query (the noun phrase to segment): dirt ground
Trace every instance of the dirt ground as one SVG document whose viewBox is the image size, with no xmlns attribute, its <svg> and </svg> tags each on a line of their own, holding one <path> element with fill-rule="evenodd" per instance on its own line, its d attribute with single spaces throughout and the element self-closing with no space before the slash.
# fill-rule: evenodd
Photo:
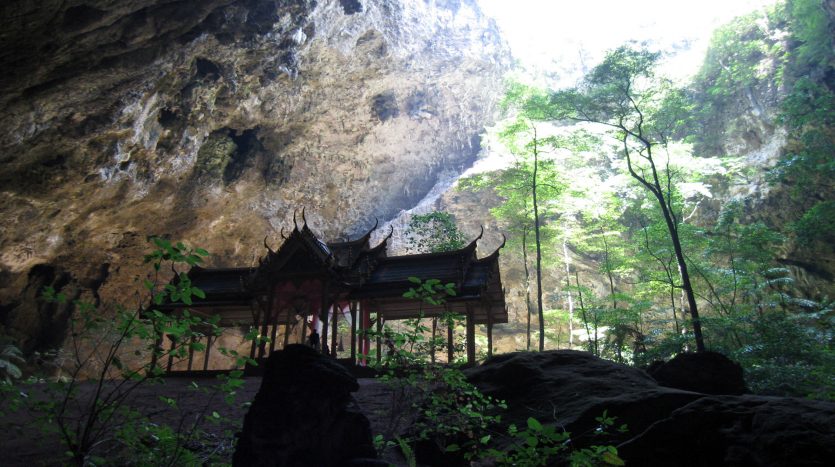
<svg viewBox="0 0 835 467">
<path fill-rule="evenodd" d="M 193 378 L 169 377 L 160 385 L 144 385 L 137 388 L 132 395 L 130 405 L 148 417 L 153 422 L 189 430 L 198 419 L 200 428 L 206 432 L 200 444 L 204 447 L 203 454 L 208 454 L 207 449 L 213 450 L 216 456 L 229 462 L 234 449 L 233 438 L 228 434 L 237 430 L 247 410 L 246 403 L 252 401 L 260 386 L 261 377 L 246 377 L 244 386 L 238 391 L 234 405 L 230 405 L 223 401 L 222 394 L 215 389 L 218 383 L 215 378 Z M 0 420 L 0 466 L 24 466 L 29 467 L 62 465 L 65 458 L 64 449 L 57 435 L 44 434 L 34 422 L 34 414 L 24 411 L 6 413 Z M 386 385 L 374 379 L 363 378 L 358 380 L 361 389 L 353 395 L 361 409 L 369 418 L 374 434 L 387 432 L 391 426 L 390 414 L 392 402 L 391 393 Z M 44 387 L 35 385 L 23 388 L 30 398 L 43 398 Z M 385 460 L 394 465 L 405 465 L 403 458 L 390 449 L 384 456 Z M 177 401 L 177 409 L 173 409 L 159 399 L 161 395 Z M 205 421 L 216 411 L 224 421 L 216 424 Z M 93 385 L 83 385 L 81 394 L 90 394 L 93 389 Z M 192 382 L 196 383 L 203 391 L 193 389 Z"/>
</svg>

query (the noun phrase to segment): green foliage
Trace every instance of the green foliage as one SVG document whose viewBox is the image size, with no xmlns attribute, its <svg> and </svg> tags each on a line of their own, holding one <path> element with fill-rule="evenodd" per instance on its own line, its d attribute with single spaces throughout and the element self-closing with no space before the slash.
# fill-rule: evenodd
<svg viewBox="0 0 835 467">
<path fill-rule="evenodd" d="M 431 440 L 446 452 L 456 454 L 470 461 L 489 459 L 499 465 L 546 465 L 548 460 L 568 449 L 569 435 L 551 426 L 545 426 L 533 418 L 528 419 L 527 429 L 520 431 L 513 426 L 509 428 L 509 436 L 516 440 L 514 448 L 499 450 L 490 446 L 494 439 L 491 429 L 502 420 L 497 410 L 507 409 L 506 403 L 484 395 L 468 381 L 463 373 L 453 366 L 446 366 L 421 364 L 421 358 L 413 356 L 389 360 L 386 371 L 381 378 L 391 386 L 392 396 L 387 431 L 374 437 L 374 445 L 380 453 L 389 448 L 399 448 L 410 465 L 416 465 L 414 443 L 423 440 Z M 442 284 L 439 280 L 409 278 L 416 285 L 403 295 L 427 304 L 442 305 L 446 297 L 455 295 L 454 284 Z M 614 446 L 593 446 L 571 452 L 572 465 L 623 465 Z M 416 322 L 402 338 L 403 343 L 420 342 L 427 329 Z M 600 424 L 597 431 L 603 435 L 616 420 L 605 413 L 596 419 Z M 410 427 L 405 435 L 400 434 L 406 426 Z"/>
<path fill-rule="evenodd" d="M 442 284 L 440 280 L 436 279 L 428 279 L 424 281 L 417 277 L 410 276 L 407 280 L 416 285 L 405 292 L 402 297 L 418 300 L 425 304 L 439 306 L 446 302 L 446 297 L 453 297 L 457 295 L 454 283 Z"/>
<path fill-rule="evenodd" d="M 22 372 L 18 365 L 26 362 L 19 348 L 13 344 L 8 343 L 0 343 L 0 384 L 11 384 L 13 380 L 22 378 Z"/>
<path fill-rule="evenodd" d="M 770 181 L 791 187 L 794 195 L 801 205 L 807 200 L 821 201 L 814 197 L 816 193 L 833 189 L 832 178 L 835 174 L 835 161 L 831 156 L 835 148 L 835 134 L 832 129 L 835 119 L 835 94 L 824 86 L 815 83 L 807 79 L 801 79 L 796 84 L 792 91 L 783 102 L 780 119 L 791 131 L 786 150 L 777 165 L 768 172 Z"/>
<path fill-rule="evenodd" d="M 801 130 L 807 127 L 828 127 L 835 124 L 835 94 L 824 85 L 815 82 L 807 77 L 803 77 L 795 82 L 790 94 L 786 96 L 781 105 L 781 111 L 778 121 L 794 131 Z"/>
<path fill-rule="evenodd" d="M 534 418 L 530 417 L 527 421 L 525 429 L 520 430 L 514 425 L 509 425 L 508 434 L 515 441 L 509 449 L 489 449 L 486 454 L 495 460 L 496 465 L 505 466 L 523 465 L 528 466 L 544 466 L 559 453 L 566 450 L 566 444 L 570 438 L 569 433 L 557 430 L 554 426 L 544 425 Z"/>
<path fill-rule="evenodd" d="M 817 67 L 832 63 L 833 40 L 829 26 L 829 20 L 821 0 L 787 0 L 786 7 L 790 28 L 794 40 L 799 42 L 794 51 L 800 67 Z"/>
<path fill-rule="evenodd" d="M 490 448 L 485 452 L 485 456 L 500 466 L 542 466 L 551 465 L 558 456 L 565 455 L 568 450 L 568 463 L 573 467 L 590 467 L 603 465 L 622 466 L 626 463 L 619 457 L 615 446 L 607 445 L 593 445 L 585 448 L 570 450 L 571 442 L 570 433 L 558 429 L 554 426 L 545 425 L 535 418 L 529 417 L 526 422 L 526 427 L 521 430 L 514 425 L 508 426 L 508 434 L 512 441 L 511 446 L 501 449 Z M 608 416 L 606 410 L 602 415 L 594 419 L 599 422 L 594 434 L 598 436 L 606 435 L 614 425 L 616 418 Z M 626 425 L 622 425 L 618 428 L 618 432 L 626 432 Z"/>
<path fill-rule="evenodd" d="M 206 350 L 199 338 L 220 335 L 219 317 L 203 318 L 184 309 L 179 313 L 162 313 L 157 306 L 164 304 L 190 305 L 194 298 L 205 298 L 203 291 L 193 286 L 188 275 L 177 268 L 199 265 L 208 252 L 160 238 L 151 238 L 154 249 L 144 260 L 152 266 L 153 274 L 143 282 L 146 299 L 134 309 L 116 304 L 111 307 L 99 306 L 80 300 L 73 301 L 74 312 L 69 321 L 68 340 L 59 377 L 46 383 L 43 397 L 25 397 L 27 406 L 42 431 L 58 435 L 65 445 L 68 463 L 79 465 L 99 465 L 111 462 L 126 465 L 199 465 L 208 461 L 211 456 L 198 455 L 192 446 L 203 433 L 200 428 L 201 418 L 175 428 L 154 423 L 132 406 L 131 394 L 142 385 L 159 383 L 162 370 L 157 363 L 166 358 L 176 362 L 187 357 L 190 352 Z M 231 372 L 217 387 L 229 402 L 233 401 L 236 389 L 242 385 L 242 372 Z M 67 294 L 47 286 L 41 297 L 45 302 L 66 303 Z M 179 410 L 174 399 L 162 397 L 169 410 Z M 163 283 L 161 273 L 170 269 L 173 276 L 171 282 Z M 164 337 L 174 342 L 168 350 L 161 347 Z M 214 412 L 206 420 L 215 421 L 220 418 Z"/>
<path fill-rule="evenodd" d="M 815 241 L 818 241 L 830 243 L 835 242 L 835 201 L 823 201 L 815 204 L 812 208 L 805 212 L 801 218 L 793 224 L 793 228 L 800 242 L 808 245 Z"/>
<path fill-rule="evenodd" d="M 411 217 L 406 233 L 407 243 L 413 248 L 422 253 L 430 253 L 448 251 L 459 249 L 465 245 L 465 240 L 458 228 L 453 218 L 449 213 L 441 211 L 435 211 L 422 215 L 415 215 Z"/>
<path fill-rule="evenodd" d="M 776 395 L 809 397 L 835 400 L 835 354 L 832 349 L 833 340 L 832 336 L 835 323 L 831 306 L 816 305 L 813 310 L 802 315 L 793 315 L 776 312 L 759 315 L 752 319 L 747 330 L 751 336 L 748 344 L 733 353 L 746 370 L 746 378 L 751 390 L 757 393 Z"/>
<path fill-rule="evenodd" d="M 763 67 L 758 66 L 760 62 L 772 56 L 780 46 L 775 40 L 770 38 L 760 25 L 764 18 L 760 10 L 744 16 L 737 17 L 729 23 L 716 29 L 711 40 L 707 55 L 696 81 L 706 84 L 706 92 L 710 99 L 729 98 L 735 96 L 742 88 L 754 86 L 767 76 Z"/>
</svg>

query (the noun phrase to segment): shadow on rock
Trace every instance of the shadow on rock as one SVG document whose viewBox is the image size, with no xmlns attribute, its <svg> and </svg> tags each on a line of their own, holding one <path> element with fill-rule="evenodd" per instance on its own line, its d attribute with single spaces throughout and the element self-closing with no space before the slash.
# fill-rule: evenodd
<svg viewBox="0 0 835 467">
<path fill-rule="evenodd" d="M 720 354 L 681 357 L 661 366 L 659 379 L 672 386 L 722 392 L 727 395 L 714 395 L 662 386 L 642 370 L 598 358 L 587 352 L 562 350 L 537 353 L 522 352 L 500 355 L 487 360 L 483 365 L 466 371 L 469 380 L 487 395 L 507 401 L 508 409 L 502 416 L 502 423 L 524 426 L 528 416 L 570 432 L 572 448 L 577 449 L 594 445 L 615 445 L 628 465 L 653 466 L 802 466 L 830 465 L 835 455 L 835 403 L 802 399 L 726 394 L 743 392 L 744 387 L 738 366 Z M 616 418 L 615 427 L 626 423 L 628 431 L 598 435 L 596 419 L 605 411 Z M 499 447 L 511 443 L 508 438 L 494 440 Z"/>
<path fill-rule="evenodd" d="M 373 444 L 369 421 L 360 411 L 350 394 L 359 388 L 356 380 L 344 367 L 304 345 L 290 345 L 285 350 L 273 353 L 267 361 L 261 386 L 244 420 L 233 460 L 234 466 L 263 466 L 300 467 L 305 466 L 380 465 Z"/>
<path fill-rule="evenodd" d="M 704 352 L 700 353 L 684 353 L 676 356 L 668 362 L 659 364 L 648 370 L 650 375 L 662 386 L 714 395 L 739 395 L 747 392 L 742 367 L 722 354 L 715 352 Z"/>
</svg>

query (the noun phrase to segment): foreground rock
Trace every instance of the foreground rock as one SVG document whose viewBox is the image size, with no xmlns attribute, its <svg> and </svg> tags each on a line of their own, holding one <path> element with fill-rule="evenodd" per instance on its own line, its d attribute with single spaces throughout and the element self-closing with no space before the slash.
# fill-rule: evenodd
<svg viewBox="0 0 835 467">
<path fill-rule="evenodd" d="M 683 353 L 649 371 L 650 375 L 660 384 L 664 386 L 707 394 L 722 395 L 739 395 L 747 392 L 742 367 L 725 356 L 716 352 L 703 352 L 701 353 Z"/>
<path fill-rule="evenodd" d="M 239 435 L 233 462 L 235 466 L 310 466 L 375 465 L 375 455 L 369 421 L 358 409 L 350 394 L 359 388 L 356 379 L 342 366 L 309 347 L 301 345 L 290 345 L 285 350 L 273 353 L 267 362 L 261 386 L 244 420 L 243 430 Z"/>
<path fill-rule="evenodd" d="M 627 423 L 631 434 L 642 431 L 674 410 L 700 398 L 699 394 L 660 386 L 642 370 L 597 358 L 590 353 L 563 350 L 538 353 L 514 353 L 500 355 L 489 360 L 479 367 L 467 371 L 468 379 L 488 395 L 506 401 L 509 408 L 503 419 L 523 425 L 528 417 L 534 417 L 543 422 L 565 427 L 576 441 L 591 436 L 598 424 L 596 420 L 604 411 L 617 417 L 618 424 Z"/>
<path fill-rule="evenodd" d="M 661 386 L 644 371 L 597 358 L 588 353 L 564 350 L 538 353 L 516 353 L 500 355 L 467 372 L 469 379 L 486 394 L 506 401 L 509 409 L 503 416 L 503 423 L 524 426 L 527 417 L 534 417 L 544 423 L 561 427 L 572 434 L 572 447 L 578 448 L 596 444 L 610 444 L 619 446 L 621 457 L 630 465 L 659 465 L 710 466 L 714 465 L 765 466 L 829 465 L 823 461 L 835 457 L 835 429 L 830 422 L 835 419 L 835 404 L 828 402 L 757 396 L 711 395 Z M 626 423 L 628 430 L 624 433 L 613 432 L 604 437 L 595 433 L 599 424 L 595 419 L 605 411 L 616 418 L 616 427 Z M 500 444 L 510 441 L 496 440 Z"/>
<path fill-rule="evenodd" d="M 835 404 L 804 399 L 749 396 L 713 396 L 702 398 L 675 411 L 620 447 L 621 456 L 633 465 L 652 466 L 783 466 L 830 466 L 835 455 L 835 430 L 832 423 L 835 418 Z"/>
</svg>

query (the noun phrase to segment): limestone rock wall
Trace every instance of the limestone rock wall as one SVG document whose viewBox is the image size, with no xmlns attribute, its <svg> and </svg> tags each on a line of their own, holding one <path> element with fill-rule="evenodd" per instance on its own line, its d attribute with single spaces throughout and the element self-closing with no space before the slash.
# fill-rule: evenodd
<svg viewBox="0 0 835 467">
<path fill-rule="evenodd" d="M 463 171 L 479 152 L 479 134 L 490 119 L 510 57 L 492 21 L 483 16 L 473 0 L 130 0 L 9 0 L 0 7 L 0 151 L 0 329 L 19 338 L 26 350 L 60 344 L 60 333 L 50 332 L 68 313 L 41 311 L 23 291 L 38 283 L 92 291 L 91 299 L 125 297 L 135 290 L 148 235 L 165 235 L 210 249 L 214 266 L 252 263 L 262 252 L 265 235 L 277 240 L 281 227 L 290 226 L 294 209 L 305 207 L 309 224 L 330 240 L 368 228 L 377 216 L 384 220 L 422 199 L 443 171 Z"/>
</svg>

